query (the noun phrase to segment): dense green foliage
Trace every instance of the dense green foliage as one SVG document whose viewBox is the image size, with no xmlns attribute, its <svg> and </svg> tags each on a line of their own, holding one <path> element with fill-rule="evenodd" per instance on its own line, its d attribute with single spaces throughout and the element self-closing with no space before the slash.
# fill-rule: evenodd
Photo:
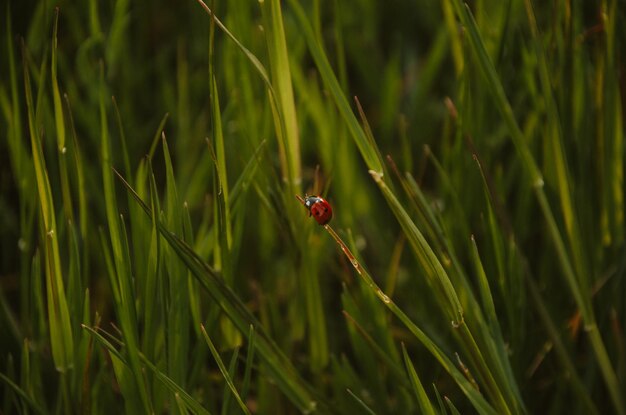
<svg viewBox="0 0 626 415">
<path fill-rule="evenodd" d="M 626 246 L 624 242 L 624 103 L 626 99 L 626 11 L 621 0 L 560 1 L 510 0 L 375 1 L 195 1 L 52 1 L 4 1 L 0 45 L 0 413 L 298 413 L 543 413 L 626 413 Z M 320 193 L 334 206 L 331 226 L 318 226 L 295 197 Z"/>
</svg>

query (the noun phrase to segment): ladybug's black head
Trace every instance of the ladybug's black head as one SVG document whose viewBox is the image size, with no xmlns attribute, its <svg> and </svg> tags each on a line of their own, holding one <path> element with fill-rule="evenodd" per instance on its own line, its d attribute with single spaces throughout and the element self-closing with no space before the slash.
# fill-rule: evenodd
<svg viewBox="0 0 626 415">
<path fill-rule="evenodd" d="M 305 199 L 304 205 L 310 210 L 311 208 L 314 204 L 323 200 L 319 197 L 315 196 L 307 196 Z"/>
</svg>

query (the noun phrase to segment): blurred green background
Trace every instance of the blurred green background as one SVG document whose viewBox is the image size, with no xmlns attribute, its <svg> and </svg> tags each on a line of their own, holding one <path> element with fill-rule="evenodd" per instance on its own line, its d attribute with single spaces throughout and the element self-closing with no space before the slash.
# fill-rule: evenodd
<svg viewBox="0 0 626 415">
<path fill-rule="evenodd" d="M 381 413 L 626 413 L 626 392 L 624 196 L 625 8 L 621 0 L 539 2 L 530 0 L 356 1 L 183 1 L 97 0 L 3 2 L 0 42 L 0 413 Z M 320 194 L 333 206 L 334 217 L 327 230 L 312 220 L 295 195 Z"/>
</svg>

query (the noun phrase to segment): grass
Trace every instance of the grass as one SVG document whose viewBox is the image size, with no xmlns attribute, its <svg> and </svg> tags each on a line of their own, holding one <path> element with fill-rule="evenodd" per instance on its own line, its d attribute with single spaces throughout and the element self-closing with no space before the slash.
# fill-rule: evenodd
<svg viewBox="0 0 626 415">
<path fill-rule="evenodd" d="M 427 414 L 626 413 L 624 192 L 623 57 L 626 15 L 618 0 L 545 3 L 530 0 L 411 2 L 244 1 L 190 0 L 173 6 L 164 2 L 47 2 L 7 3 L 0 43 L 0 331 L 0 413 L 322 413 Z M 334 219 L 320 227 L 296 199 L 305 194 L 321 194 L 333 205 Z"/>
</svg>

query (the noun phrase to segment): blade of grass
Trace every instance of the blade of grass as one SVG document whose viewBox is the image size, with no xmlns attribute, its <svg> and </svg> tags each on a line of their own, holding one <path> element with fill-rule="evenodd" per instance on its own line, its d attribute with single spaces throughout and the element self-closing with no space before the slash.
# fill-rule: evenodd
<svg viewBox="0 0 626 415">
<path fill-rule="evenodd" d="M 433 384 L 433 389 L 434 389 L 437 400 L 439 407 L 439 412 L 444 415 L 448 415 L 446 414 L 448 413 L 441 397 L 441 395 L 435 384 Z"/>
<path fill-rule="evenodd" d="M 188 276 L 186 267 L 176 256 L 173 252 L 169 251 L 169 256 L 165 264 L 168 271 L 169 283 L 169 302 L 167 306 L 169 332 L 177 334 L 168 336 L 168 373 L 171 378 L 182 387 L 186 386 L 185 381 L 186 377 L 189 348 L 189 310 L 186 306 L 189 302 L 186 280 Z M 179 200 L 171 157 L 168 145 L 163 133 L 163 150 L 165 162 L 166 178 L 166 202 L 165 206 L 166 218 L 169 228 L 178 234 L 183 235 L 183 225 L 184 215 L 180 214 L 182 206 Z M 156 237 L 157 229 L 154 223 L 153 230 Z"/>
<path fill-rule="evenodd" d="M 152 412 L 151 401 L 148 396 L 148 391 L 139 360 L 138 351 L 137 315 L 135 307 L 135 298 L 130 280 L 131 274 L 129 252 L 123 248 L 127 247 L 126 234 L 122 232 L 124 225 L 117 213 L 117 202 L 113 180 L 111 147 L 108 129 L 108 123 L 105 94 L 104 70 L 101 63 L 100 69 L 99 108 L 100 112 L 101 160 L 104 200 L 110 240 L 113 256 L 116 284 L 120 296 L 115 303 L 118 316 L 120 320 L 124 341 L 127 346 L 131 371 L 133 375 L 137 393 L 145 411 Z M 127 396 L 128 399 L 136 399 L 136 396 Z"/>
<path fill-rule="evenodd" d="M 380 188 L 388 203 L 403 229 L 409 243 L 418 257 L 429 277 L 437 288 L 445 297 L 446 305 L 444 309 L 454 325 L 460 325 L 463 320 L 463 308 L 458 298 L 455 290 L 443 266 L 422 234 L 416 226 L 393 193 L 387 186 L 380 175 L 374 171 L 370 171 L 370 173 Z"/>
<path fill-rule="evenodd" d="M 87 195 L 85 189 L 85 172 L 81 152 L 79 146 L 69 99 L 66 93 L 64 97 L 72 139 L 73 166 L 75 173 L 78 198 L 78 214 L 79 218 L 80 234 L 84 241 L 87 237 L 87 221 L 88 217 L 87 208 Z M 85 259 L 84 264 L 88 263 Z"/>
<path fill-rule="evenodd" d="M 55 17 L 53 31 L 51 62 L 51 80 L 53 96 L 53 103 L 56 132 L 59 166 L 59 170 L 61 181 L 61 190 L 65 216 L 67 220 L 74 221 L 74 216 L 73 212 L 68 173 L 67 161 L 66 134 L 65 122 L 63 112 L 63 105 L 62 105 L 57 76 L 57 43 L 59 8 L 55 8 Z"/>
<path fill-rule="evenodd" d="M 289 64 L 289 57 L 283 24 L 281 5 L 280 0 L 269 0 L 260 2 L 266 35 L 272 79 L 276 94 L 276 104 L 280 117 L 281 129 L 284 133 L 284 144 L 279 148 L 284 148 L 285 154 L 281 157 L 287 163 L 283 170 L 290 185 L 288 194 L 300 193 L 301 172 L 300 145 L 298 127 L 291 75 Z"/>
<path fill-rule="evenodd" d="M 349 389 L 346 389 L 347 393 L 356 401 L 364 412 L 365 413 L 371 415 L 376 415 L 376 413 L 359 397 L 353 392 Z"/>
<path fill-rule="evenodd" d="M 201 329 L 205 340 L 221 372 L 224 379 L 238 403 L 243 412 L 248 415 L 250 414 L 250 411 L 242 400 L 238 392 L 235 387 L 230 375 L 223 362 L 217 350 L 210 339 L 206 331 L 205 327 L 201 324 Z"/>
<path fill-rule="evenodd" d="M 452 415 L 460 415 L 460 413 L 456 408 L 450 399 L 446 396 L 444 396 L 444 399 L 449 408 Z"/>
<path fill-rule="evenodd" d="M 236 45 L 244 54 L 252 64 L 257 71 L 258 72 L 268 88 L 272 91 L 270 95 L 276 95 L 273 91 L 271 83 L 269 77 L 265 68 L 255 55 L 251 52 L 242 44 L 238 40 L 227 28 L 213 13 L 203 0 L 197 0 L 200 5 L 207 13 L 207 14 L 213 18 L 215 23 Z"/>
<path fill-rule="evenodd" d="M 246 363 L 242 385 L 241 390 L 241 394 L 242 400 L 246 400 L 249 391 L 251 375 L 254 361 L 255 345 L 256 334 L 255 333 L 254 326 L 250 325 L 248 337 L 248 348 L 246 356 Z"/>
<path fill-rule="evenodd" d="M 611 229 L 613 233 L 613 244 L 624 242 L 624 192 L 623 188 L 624 180 L 624 134 L 623 103 L 620 99 L 619 88 L 614 88 L 618 83 L 618 73 L 614 68 L 618 67 L 617 62 L 620 48 L 623 48 L 623 41 L 616 35 L 618 27 L 620 27 L 618 8 L 618 1 L 610 0 L 606 7 L 608 11 L 604 22 L 606 37 L 606 70 L 604 91 L 607 111 L 605 110 L 607 135 L 609 139 L 610 153 L 606 178 L 609 183 L 610 195 L 607 202 L 611 212 Z"/>
<path fill-rule="evenodd" d="M 210 153 L 215 165 L 216 171 L 213 182 L 215 196 L 214 201 L 214 221 L 217 225 L 214 244 L 215 249 L 214 262 L 215 268 L 221 271 L 227 284 L 232 286 L 234 282 L 232 249 L 233 245 L 233 235 L 229 195 L 229 186 L 227 177 L 226 158 L 222 127 L 220 103 L 218 94 L 217 83 L 213 69 L 213 36 L 211 36 L 209 56 L 209 75 L 211 79 L 211 86 L 210 91 L 212 106 L 211 117 L 213 129 L 214 144 L 207 138 Z M 225 341 L 232 347 L 238 346 L 241 342 L 240 332 L 226 319 L 221 321 Z M 212 19 L 212 29 L 214 21 Z"/>
<path fill-rule="evenodd" d="M 413 365 L 409 357 L 405 347 L 404 343 L 402 343 L 402 348 L 404 360 L 408 374 L 412 384 L 414 393 L 420 409 L 420 413 L 427 415 L 435 415 L 436 412 L 430 401 Z"/>
<path fill-rule="evenodd" d="M 44 158 L 41 140 L 38 131 L 35 126 L 35 110 L 33 106 L 31 86 L 25 47 L 23 44 L 24 64 L 24 77 L 29 131 L 39 199 L 42 236 L 44 243 L 44 249 L 47 299 L 50 336 L 53 357 L 57 370 L 64 372 L 73 366 L 74 348 L 70 317 L 66 299 L 59 252 L 58 237 L 52 192 Z"/>
<path fill-rule="evenodd" d="M 383 171 L 383 163 L 374 147 L 371 144 L 351 108 L 334 73 L 322 46 L 317 43 L 317 39 L 310 23 L 304 11 L 298 2 L 294 0 L 289 0 L 289 3 L 294 12 L 300 28 L 307 42 L 310 51 L 325 84 L 332 96 L 338 109 L 342 116 L 358 148 L 369 169 L 381 174 Z"/>
<path fill-rule="evenodd" d="M 49 412 L 42 407 L 36 402 L 21 388 L 8 377 L 4 374 L 0 372 L 0 379 L 24 401 L 28 404 L 31 409 L 40 414 L 45 414 Z"/>
<path fill-rule="evenodd" d="M 222 411 L 221 410 L 222 415 L 227 415 L 230 411 L 232 393 L 229 385 L 224 389 Z M 228 369 L 228 373 L 231 379 L 233 379 L 235 375 L 237 368 L 237 360 L 239 356 L 239 349 L 237 346 L 232 354 Z M 243 397 L 241 400 L 243 401 Z"/>
</svg>

